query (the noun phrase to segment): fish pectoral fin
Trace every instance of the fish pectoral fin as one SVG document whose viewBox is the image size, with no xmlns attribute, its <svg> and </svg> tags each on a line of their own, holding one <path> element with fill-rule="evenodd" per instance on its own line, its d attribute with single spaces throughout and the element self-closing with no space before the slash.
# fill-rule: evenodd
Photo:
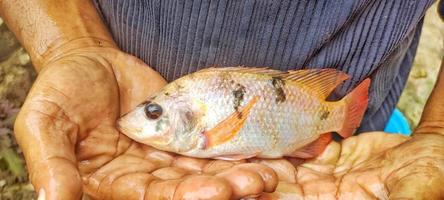
<svg viewBox="0 0 444 200">
<path fill-rule="evenodd" d="M 251 153 L 247 154 L 236 154 L 220 156 L 213 158 L 216 159 L 231 161 L 234 161 L 248 159 L 254 157 L 258 155 L 258 153 Z"/>
<path fill-rule="evenodd" d="M 258 100 L 259 98 L 258 96 L 254 96 L 244 107 L 234 112 L 225 119 L 219 123 L 211 129 L 203 133 L 206 139 L 205 149 L 221 144 L 229 140 L 238 134 L 245 122 L 251 110 Z"/>
<path fill-rule="evenodd" d="M 332 133 L 323 133 L 318 139 L 307 145 L 295 151 L 289 155 L 287 156 L 292 157 L 294 157 L 306 159 L 313 158 L 319 155 L 324 151 L 326 147 L 332 140 Z"/>
</svg>

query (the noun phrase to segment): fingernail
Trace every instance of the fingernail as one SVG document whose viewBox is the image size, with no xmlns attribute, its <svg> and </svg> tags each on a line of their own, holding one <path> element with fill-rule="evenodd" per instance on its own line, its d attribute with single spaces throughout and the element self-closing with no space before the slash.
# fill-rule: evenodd
<svg viewBox="0 0 444 200">
<path fill-rule="evenodd" d="M 38 193 L 38 199 L 36 200 L 46 200 L 46 196 L 45 191 L 43 188 L 41 188 Z"/>
</svg>

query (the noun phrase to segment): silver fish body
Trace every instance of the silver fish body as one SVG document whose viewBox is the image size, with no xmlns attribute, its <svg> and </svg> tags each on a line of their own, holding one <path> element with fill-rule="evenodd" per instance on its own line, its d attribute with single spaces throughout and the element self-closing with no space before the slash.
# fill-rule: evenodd
<svg viewBox="0 0 444 200">
<path fill-rule="evenodd" d="M 136 140 L 163 150 L 170 151 L 188 156 L 205 158 L 240 159 L 255 156 L 265 158 L 276 158 L 284 156 L 292 156 L 295 151 L 317 140 L 322 134 L 343 129 L 345 120 L 347 120 L 348 101 L 344 100 L 333 102 L 325 101 L 326 96 L 333 88 L 348 77 L 342 73 L 334 70 L 325 70 L 306 72 L 295 72 L 292 78 L 291 73 L 265 69 L 231 68 L 206 70 L 185 76 L 171 83 L 148 101 L 159 104 L 164 109 L 162 119 L 147 125 L 143 110 L 144 103 L 119 121 L 122 132 Z M 219 141 L 214 145 L 208 145 L 208 141 L 214 127 L 218 127 L 218 133 L 214 141 Z M 316 75 L 325 77 L 316 84 Z M 252 108 L 246 113 L 242 112 L 249 104 Z M 357 118 L 362 118 L 363 110 L 358 112 Z M 227 121 L 228 116 L 230 121 L 220 126 L 222 121 Z M 244 119 L 240 125 L 235 121 Z M 147 132 L 156 132 L 164 134 L 153 134 Z M 158 127 L 166 126 L 163 131 Z M 162 138 L 162 142 L 157 142 L 158 138 Z M 236 125 L 228 126 L 231 122 Z M 367 102 L 365 95 L 365 107 Z M 326 80 L 330 82 L 321 83 Z M 152 128 L 143 128 L 149 126 Z"/>
</svg>

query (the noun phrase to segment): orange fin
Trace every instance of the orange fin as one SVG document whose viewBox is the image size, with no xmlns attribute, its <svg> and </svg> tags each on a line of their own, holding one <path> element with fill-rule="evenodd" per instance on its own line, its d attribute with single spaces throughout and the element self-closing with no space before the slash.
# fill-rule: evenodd
<svg viewBox="0 0 444 200">
<path fill-rule="evenodd" d="M 246 159 L 254 157 L 259 154 L 257 153 L 251 153 L 249 154 L 239 154 L 227 155 L 216 157 L 214 158 L 217 159 L 230 161 L 234 161 Z"/>
<path fill-rule="evenodd" d="M 345 110 L 345 114 L 344 123 L 342 127 L 338 132 L 342 137 L 346 138 L 351 136 L 358 127 L 359 127 L 364 114 L 367 108 L 368 102 L 368 91 L 370 84 L 370 79 L 366 79 L 361 83 L 350 93 L 344 97 L 346 109 Z"/>
<path fill-rule="evenodd" d="M 289 74 L 287 73 L 289 72 L 272 69 L 265 67 L 252 67 L 239 66 L 235 67 L 212 67 L 203 69 L 196 72 L 196 73 L 205 72 L 220 71 L 229 72 L 248 73 L 262 75 L 276 76 L 284 74 Z"/>
<path fill-rule="evenodd" d="M 255 96 L 242 108 L 240 110 L 233 113 L 210 130 L 204 132 L 206 139 L 206 143 L 205 148 L 209 148 L 223 143 L 229 140 L 238 134 L 245 122 L 248 117 L 249 113 L 260 97 Z"/>
<path fill-rule="evenodd" d="M 290 71 L 286 74 L 282 75 L 282 78 L 291 82 L 296 82 L 306 86 L 312 89 L 311 91 L 315 92 L 321 99 L 326 99 L 333 90 L 341 83 L 349 78 L 347 74 L 341 71 L 334 69 L 308 69 L 304 70 L 296 70 Z"/>
<path fill-rule="evenodd" d="M 341 71 L 334 69 L 330 68 L 320 69 L 310 69 L 298 70 L 284 71 L 276 70 L 265 67 L 252 67 L 238 66 L 236 67 L 212 67 L 200 70 L 196 73 L 218 71 L 230 72 L 247 73 L 262 75 L 267 75 L 271 77 L 280 78 L 287 81 L 292 82 L 296 82 L 300 84 L 308 87 L 314 92 L 321 98 L 323 99 L 327 98 L 330 93 L 341 83 L 349 78 L 347 74 Z"/>
<path fill-rule="evenodd" d="M 332 134 L 330 133 L 323 133 L 318 139 L 307 145 L 297 150 L 289 155 L 287 156 L 306 159 L 313 158 L 319 155 L 324 151 L 326 147 L 332 140 Z"/>
</svg>

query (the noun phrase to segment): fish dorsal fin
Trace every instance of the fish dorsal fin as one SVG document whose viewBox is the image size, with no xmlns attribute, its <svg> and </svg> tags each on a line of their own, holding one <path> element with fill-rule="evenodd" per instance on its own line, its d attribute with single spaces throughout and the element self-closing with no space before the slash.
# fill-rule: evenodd
<svg viewBox="0 0 444 200">
<path fill-rule="evenodd" d="M 239 66 L 235 67 L 211 67 L 200 70 L 195 73 L 197 73 L 215 71 L 232 72 L 245 73 L 249 73 L 261 75 L 278 76 L 285 75 L 283 74 L 288 74 L 288 72 L 284 71 L 277 70 L 268 68 L 269 67 L 252 67 Z"/>
<path fill-rule="evenodd" d="M 341 71 L 334 69 L 330 68 L 322 69 L 309 69 L 299 70 L 283 71 L 272 69 L 265 67 L 252 67 L 239 66 L 235 67 L 212 67 L 201 70 L 195 73 L 215 71 L 233 72 L 244 73 L 249 73 L 261 75 L 267 75 L 276 78 L 280 78 L 283 80 L 291 82 L 296 82 L 309 88 L 314 92 L 321 98 L 323 99 L 327 98 L 332 91 L 341 83 L 349 78 L 347 74 Z"/>
<path fill-rule="evenodd" d="M 282 79 L 291 82 L 296 82 L 300 84 L 310 88 L 314 92 L 319 95 L 319 97 L 323 99 L 327 98 L 332 91 L 341 83 L 349 78 L 347 74 L 341 71 L 334 69 L 307 69 L 305 70 L 295 70 L 289 71 L 285 74 L 279 75 Z"/>
</svg>

